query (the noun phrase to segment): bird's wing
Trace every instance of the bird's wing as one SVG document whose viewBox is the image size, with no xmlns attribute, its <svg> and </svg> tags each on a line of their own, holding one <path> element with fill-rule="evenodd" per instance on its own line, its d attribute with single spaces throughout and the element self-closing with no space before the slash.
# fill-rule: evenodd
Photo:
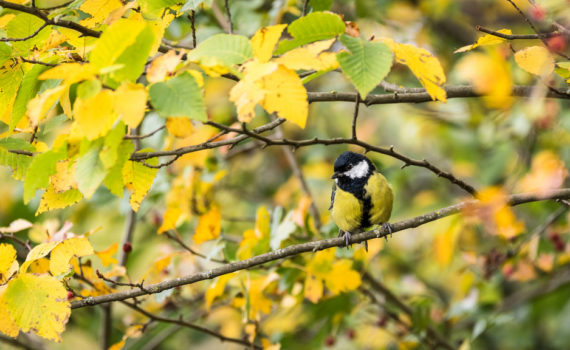
<svg viewBox="0 0 570 350">
<path fill-rule="evenodd" d="M 331 201 L 330 205 L 329 210 L 331 210 L 333 206 L 336 192 L 336 185 L 334 182 L 333 185 L 331 195 Z"/>
</svg>

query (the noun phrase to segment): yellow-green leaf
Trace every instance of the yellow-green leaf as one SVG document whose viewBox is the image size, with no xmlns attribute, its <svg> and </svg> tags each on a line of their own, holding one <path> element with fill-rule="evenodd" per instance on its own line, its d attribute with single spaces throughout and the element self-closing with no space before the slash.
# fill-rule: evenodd
<svg viewBox="0 0 570 350">
<path fill-rule="evenodd" d="M 46 191 L 42 196 L 40 203 L 35 215 L 38 215 L 44 212 L 59 209 L 65 208 L 74 204 L 80 201 L 84 197 L 79 190 L 75 188 L 67 190 L 63 192 L 58 192 L 54 187 L 50 185 Z"/>
<path fill-rule="evenodd" d="M 216 206 L 212 206 L 210 210 L 205 214 L 200 216 L 198 225 L 195 233 L 193 237 L 194 243 L 199 244 L 209 240 L 216 239 L 219 235 L 221 231 L 221 214 L 219 208 Z"/>
<path fill-rule="evenodd" d="M 138 211 L 140 205 L 150 188 L 159 169 L 148 167 L 139 162 L 127 161 L 122 168 L 122 177 L 124 186 L 131 192 L 130 201 L 131 208 L 135 211 Z M 146 163 L 150 165 L 157 165 L 159 161 L 155 158 L 146 160 Z"/>
<path fill-rule="evenodd" d="M 61 341 L 61 334 L 64 330 L 70 314 L 70 305 L 67 299 L 67 292 L 62 283 L 52 276 L 46 275 L 36 275 L 23 273 L 9 282 L 3 297 L 7 311 L 14 322 L 24 332 L 32 332 L 46 339 L 57 341 Z"/>
<path fill-rule="evenodd" d="M 135 128 L 139 125 L 143 118 L 145 113 L 146 103 L 148 95 L 146 90 L 143 85 L 125 82 L 114 92 L 114 110 L 123 121 L 127 125 L 131 128 Z"/>
<path fill-rule="evenodd" d="M 478 39 L 476 43 L 469 45 L 464 46 L 453 52 L 455 53 L 459 53 L 468 51 L 472 50 L 477 47 L 482 46 L 494 45 L 499 44 L 506 41 L 506 39 L 490 34 L 486 34 Z M 512 35 L 512 31 L 509 29 L 501 29 L 496 32 L 503 34 Z"/>
<path fill-rule="evenodd" d="M 205 296 L 206 306 L 206 310 L 209 311 L 212 303 L 215 299 L 223 294 L 225 287 L 227 283 L 234 275 L 233 273 L 229 274 L 223 275 L 215 279 L 206 291 Z"/>
<path fill-rule="evenodd" d="M 0 285 L 4 284 L 11 276 L 15 272 L 13 268 L 15 262 L 16 272 L 18 264 L 16 260 L 17 253 L 13 246 L 9 244 L 2 243 L 0 246 Z"/>
<path fill-rule="evenodd" d="M 515 61 L 519 67 L 528 72 L 535 75 L 546 75 L 551 73 L 554 69 L 554 59 L 548 50 L 541 46 L 531 46 L 516 52 L 514 56 Z"/>
<path fill-rule="evenodd" d="M 67 239 L 62 242 L 52 250 L 50 258 L 50 272 L 55 276 L 67 273 L 71 268 L 70 262 L 71 258 L 84 256 L 94 254 L 93 249 L 87 237 L 73 237 L 68 239 Z"/>
<path fill-rule="evenodd" d="M 167 209 L 163 216 L 163 220 L 161 225 L 158 230 L 159 235 L 160 234 L 170 230 L 174 230 L 176 227 L 177 222 L 179 218 L 182 213 L 181 209 L 177 207 L 173 207 Z"/>
</svg>

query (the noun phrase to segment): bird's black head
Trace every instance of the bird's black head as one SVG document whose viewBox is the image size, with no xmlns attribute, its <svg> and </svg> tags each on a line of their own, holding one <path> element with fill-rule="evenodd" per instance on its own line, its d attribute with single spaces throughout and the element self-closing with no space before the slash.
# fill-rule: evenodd
<svg viewBox="0 0 570 350">
<path fill-rule="evenodd" d="M 334 164 L 334 173 L 333 178 L 337 178 L 346 177 L 354 179 L 368 177 L 372 173 L 375 168 L 371 161 L 363 155 L 348 151 L 341 154 L 336 160 Z"/>
</svg>

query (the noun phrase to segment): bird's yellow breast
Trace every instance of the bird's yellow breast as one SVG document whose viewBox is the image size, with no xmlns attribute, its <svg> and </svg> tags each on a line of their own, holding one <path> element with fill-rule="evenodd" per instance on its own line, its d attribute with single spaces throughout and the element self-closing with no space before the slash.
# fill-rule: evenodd
<svg viewBox="0 0 570 350">
<path fill-rule="evenodd" d="M 393 203 L 393 194 L 391 186 L 383 175 L 378 172 L 374 172 L 370 177 L 365 187 L 365 196 L 369 196 L 371 201 L 372 207 L 370 211 L 370 223 L 375 225 L 388 222 L 391 214 Z"/>
<path fill-rule="evenodd" d="M 331 214 L 334 221 L 340 229 L 344 231 L 353 232 L 360 227 L 362 215 L 362 203 L 352 194 L 337 187 L 336 191 Z"/>
</svg>

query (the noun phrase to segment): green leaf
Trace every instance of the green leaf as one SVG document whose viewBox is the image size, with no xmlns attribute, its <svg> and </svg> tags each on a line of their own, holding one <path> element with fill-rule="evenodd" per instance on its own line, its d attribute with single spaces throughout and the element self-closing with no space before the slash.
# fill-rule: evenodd
<svg viewBox="0 0 570 350">
<path fill-rule="evenodd" d="M 26 172 L 24 184 L 24 195 L 23 197 L 25 205 L 33 198 L 37 190 L 47 188 L 49 184 L 49 177 L 56 173 L 56 163 L 66 157 L 67 153 L 67 145 L 66 145 L 57 150 L 51 150 L 44 153 L 33 156 L 33 158 Z"/>
<path fill-rule="evenodd" d="M 100 152 L 103 148 L 103 139 L 98 139 L 97 141 L 91 142 L 84 141 L 81 147 L 80 155 L 75 166 L 75 179 L 77 182 L 79 191 L 88 199 L 94 194 L 96 190 L 106 177 L 107 171 L 99 157 Z"/>
<path fill-rule="evenodd" d="M 90 62 L 100 70 L 106 68 L 117 65 L 116 69 L 107 72 L 112 77 L 119 80 L 124 79 L 129 79 L 134 81 L 142 71 L 144 67 L 144 62 L 148 56 L 154 37 L 151 29 L 143 22 L 125 19 L 120 19 L 107 28 L 98 40 L 90 56 Z"/>
<path fill-rule="evenodd" d="M 124 165 L 122 171 L 123 184 L 131 193 L 129 201 L 132 209 L 136 212 L 139 208 L 142 201 L 150 189 L 156 176 L 158 169 L 148 167 L 142 163 L 128 160 Z M 148 165 L 158 165 L 158 158 L 152 158 L 145 161 Z M 142 152 L 149 151 L 153 151 L 150 149 L 143 149 Z"/>
<path fill-rule="evenodd" d="M 123 188 L 122 169 L 125 163 L 129 158 L 131 154 L 134 150 L 134 143 L 130 140 L 123 140 L 119 146 L 117 152 L 117 158 L 113 166 L 109 170 L 107 175 L 104 181 L 105 186 L 109 189 L 111 193 L 121 198 L 123 194 Z"/>
<path fill-rule="evenodd" d="M 105 137 L 103 147 L 99 157 L 106 169 L 110 168 L 114 165 L 117 160 L 118 156 L 117 152 L 120 145 L 126 132 L 126 127 L 124 123 L 120 121 Z"/>
<path fill-rule="evenodd" d="M 280 42 L 276 51 L 275 54 L 278 55 L 295 48 L 306 44 L 321 40 L 333 38 L 345 32 L 345 25 L 341 17 L 333 13 L 319 12 L 313 12 L 292 22 L 288 27 L 288 32 L 294 38 L 291 40 L 285 40 Z"/>
<path fill-rule="evenodd" d="M 1 147 L 7 150 L 21 150 L 33 152 L 36 151 L 35 147 L 25 140 L 20 138 L 9 137 L 7 138 L 0 139 L 0 147 Z"/>
<path fill-rule="evenodd" d="M 0 68 L 0 116 L 2 116 L 12 108 L 14 102 L 17 95 L 18 90 L 23 77 L 23 73 L 19 64 L 14 67 L 6 67 Z"/>
<path fill-rule="evenodd" d="M 183 116 L 200 121 L 207 121 L 206 110 L 201 90 L 193 77 L 187 72 L 185 72 L 165 82 L 161 82 L 151 85 L 149 92 L 151 102 L 153 106 L 159 114 L 165 117 L 179 117 Z"/>
<path fill-rule="evenodd" d="M 36 96 L 43 81 L 38 80 L 38 76 L 51 67 L 40 65 L 34 65 L 23 77 L 19 91 L 15 101 L 10 120 L 9 130 L 13 130 L 21 119 L 25 114 L 29 100 Z"/>
<path fill-rule="evenodd" d="M 333 0 L 310 0 L 309 4 L 310 4 L 314 11 L 325 11 L 329 10 L 333 2 Z"/>
<path fill-rule="evenodd" d="M 411 305 L 412 309 L 412 320 L 413 328 L 414 332 L 418 333 L 423 332 L 427 328 L 430 323 L 431 318 L 430 317 L 431 301 L 428 299 L 423 297 L 413 301 Z"/>
<path fill-rule="evenodd" d="M 180 10 L 180 12 L 184 12 L 190 10 L 194 10 L 205 1 L 201 0 L 187 0 Z"/>
<path fill-rule="evenodd" d="M 32 161 L 33 157 L 25 155 L 12 153 L 7 150 L 3 148 L 0 148 L 0 165 L 9 166 L 12 170 L 12 175 L 14 179 L 18 180 L 22 180 L 29 166 Z"/>
<path fill-rule="evenodd" d="M 7 60 L 11 58 L 12 52 L 12 47 L 7 44 L 3 42 L 0 42 L 0 66 L 2 66 Z"/>
<path fill-rule="evenodd" d="M 127 47 L 114 63 L 118 64 L 122 64 L 123 68 L 112 72 L 110 77 L 119 82 L 125 80 L 135 82 L 142 73 L 155 40 L 155 37 L 152 29 L 147 25 L 139 34 L 133 44 Z"/>
<path fill-rule="evenodd" d="M 242 63 L 249 59 L 253 56 L 253 50 L 250 42 L 247 37 L 239 35 L 218 34 L 210 37 L 197 46 L 198 47 L 188 53 L 187 58 L 190 61 L 194 61 L 203 63 L 207 63 L 209 59 L 215 58 L 216 59 L 230 69 L 234 65 Z"/>
<path fill-rule="evenodd" d="M 44 21 L 36 16 L 25 13 L 20 13 L 7 24 L 6 29 L 7 37 L 14 38 L 24 38 L 30 36 L 44 24 Z M 15 41 L 11 43 L 15 51 L 19 54 L 27 57 L 34 46 L 41 47 L 42 42 L 48 39 L 51 30 L 51 26 L 46 26 L 36 36 L 24 41 Z"/>
<path fill-rule="evenodd" d="M 343 72 L 356 87 L 362 98 L 366 98 L 369 92 L 375 88 L 389 72 L 393 61 L 393 55 L 388 46 L 383 43 L 376 43 L 346 35 L 341 35 L 340 40 L 348 49 L 351 53 L 343 52 L 337 54 L 337 60 Z"/>
<path fill-rule="evenodd" d="M 177 0 L 139 0 L 138 2 L 141 6 L 145 14 L 150 14 L 156 17 L 160 17 L 164 13 L 164 9 L 171 6 L 175 5 L 180 2 Z"/>
</svg>

